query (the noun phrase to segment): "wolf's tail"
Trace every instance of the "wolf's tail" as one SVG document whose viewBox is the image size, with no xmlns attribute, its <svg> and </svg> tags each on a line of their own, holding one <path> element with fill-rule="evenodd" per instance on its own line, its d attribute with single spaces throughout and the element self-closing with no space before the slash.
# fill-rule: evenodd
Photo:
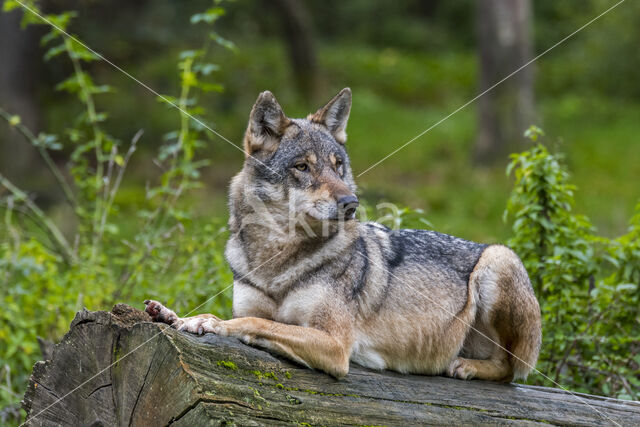
<svg viewBox="0 0 640 427">
<path fill-rule="evenodd" d="M 540 309 L 525 268 L 518 256 L 511 249 L 501 245 L 490 245 L 483 253 L 472 275 L 478 286 L 478 303 L 480 320 L 486 324 L 490 324 L 498 339 L 496 350 L 502 360 L 508 361 L 510 374 L 504 379 L 523 379 L 535 368 L 541 344 L 541 330 Z"/>
<path fill-rule="evenodd" d="M 530 371 L 534 369 L 538 358 L 542 340 L 540 310 L 538 302 L 534 294 L 528 275 L 522 263 L 518 260 L 519 271 L 514 276 L 519 283 L 515 284 L 517 288 L 529 290 L 525 293 L 521 291 L 520 295 L 521 301 L 519 307 L 518 314 L 514 313 L 511 320 L 511 326 L 514 333 L 513 340 L 508 348 L 511 353 L 510 360 L 513 370 L 514 379 L 525 379 Z"/>
<path fill-rule="evenodd" d="M 536 298 L 527 272 L 521 261 L 514 252 L 507 248 L 503 247 L 509 253 L 504 255 L 505 259 L 502 277 L 508 284 L 503 284 L 502 289 L 508 293 L 500 305 L 507 304 L 508 331 L 503 338 L 503 343 L 507 346 L 514 379 L 525 379 L 530 371 L 534 369 L 538 358 L 542 340 L 540 308 Z M 508 270 L 507 274 L 503 273 Z"/>
</svg>

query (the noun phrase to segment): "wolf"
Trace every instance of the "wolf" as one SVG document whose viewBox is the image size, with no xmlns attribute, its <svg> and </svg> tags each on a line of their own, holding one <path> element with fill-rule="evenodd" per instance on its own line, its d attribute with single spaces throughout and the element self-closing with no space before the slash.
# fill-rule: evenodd
<svg viewBox="0 0 640 427">
<path fill-rule="evenodd" d="M 213 333 L 237 338 L 247 344 L 262 347 L 310 368 L 321 370 L 339 379 L 348 373 L 350 360 L 371 369 L 435 375 L 442 374 L 456 378 L 507 381 L 525 378 L 536 364 L 541 342 L 540 309 L 522 260 L 506 246 L 481 244 L 433 231 L 421 230 L 393 230 L 373 222 L 359 222 L 355 217 L 357 204 L 356 187 L 345 147 L 352 95 L 347 87 L 317 112 L 301 119 L 288 118 L 270 91 L 261 92 L 251 111 L 244 139 L 245 162 L 241 171 L 232 179 L 229 194 L 229 237 L 224 254 L 233 272 L 233 319 L 222 320 L 211 314 L 181 318 L 157 301 L 144 301 L 152 319 L 192 333 Z"/>
</svg>

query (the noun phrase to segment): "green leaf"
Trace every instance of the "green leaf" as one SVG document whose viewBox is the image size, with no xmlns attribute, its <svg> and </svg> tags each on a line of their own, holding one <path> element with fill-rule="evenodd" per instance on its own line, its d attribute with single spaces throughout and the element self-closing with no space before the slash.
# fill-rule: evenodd
<svg viewBox="0 0 640 427">
<path fill-rule="evenodd" d="M 208 24 L 212 24 L 218 19 L 223 16 L 225 12 L 223 8 L 219 7 L 213 7 L 202 13 L 194 14 L 190 20 L 192 24 L 196 24 L 202 22 Z"/>
<path fill-rule="evenodd" d="M 16 115 L 12 115 L 9 119 L 8 121 L 10 126 L 15 126 L 21 123 L 21 119 L 20 116 Z"/>
<path fill-rule="evenodd" d="M 628 290 L 629 291 L 635 291 L 638 287 L 638 285 L 633 283 L 621 283 L 616 286 L 616 291 L 624 291 Z"/>
<path fill-rule="evenodd" d="M 219 84 L 203 82 L 199 82 L 201 83 L 197 86 L 205 92 L 223 92 L 225 87 Z"/>
<path fill-rule="evenodd" d="M 217 71 L 221 68 L 216 64 L 211 63 L 207 63 L 205 64 L 198 64 L 194 67 L 194 71 L 198 72 L 205 76 L 209 75 L 210 74 L 215 71 Z"/>
<path fill-rule="evenodd" d="M 45 52 L 44 57 L 45 61 L 48 61 L 53 58 L 65 52 L 66 52 L 66 45 L 63 43 L 56 46 L 50 48 Z"/>
<path fill-rule="evenodd" d="M 62 149 L 62 144 L 58 143 L 58 138 L 56 135 L 52 134 L 40 133 L 34 142 L 35 145 L 41 147 L 51 150 L 58 150 Z"/>
<path fill-rule="evenodd" d="M 181 52 L 179 56 L 180 60 L 183 60 L 191 58 L 192 59 L 201 56 L 202 52 L 199 50 L 186 50 Z"/>
<path fill-rule="evenodd" d="M 9 0 L 5 0 L 3 6 L 3 11 L 5 12 L 9 12 L 13 10 L 21 8 L 21 6 L 17 1 Z"/>
<path fill-rule="evenodd" d="M 234 43 L 224 38 L 215 32 L 211 32 L 209 36 L 214 41 L 221 46 L 231 51 L 235 51 L 236 47 Z"/>
</svg>

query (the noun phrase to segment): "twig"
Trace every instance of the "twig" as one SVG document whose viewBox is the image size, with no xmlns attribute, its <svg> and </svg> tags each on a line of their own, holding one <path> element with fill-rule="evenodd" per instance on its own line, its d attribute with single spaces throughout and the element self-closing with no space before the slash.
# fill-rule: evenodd
<svg viewBox="0 0 640 427">
<path fill-rule="evenodd" d="M 47 149 L 39 144 L 36 136 L 27 127 L 20 123 L 10 125 L 14 127 L 24 136 L 25 136 L 37 150 L 47 165 L 62 189 L 66 199 L 77 214 L 77 201 L 72 190 L 59 169 L 48 153 Z M 8 112 L 0 108 L 0 114 L 9 124 L 12 117 Z"/>
<path fill-rule="evenodd" d="M 102 141 L 103 135 L 102 131 L 98 125 L 98 120 L 92 95 L 86 84 L 83 71 L 80 63 L 73 50 L 71 38 L 65 34 L 64 39 L 65 48 L 73 66 L 74 72 L 82 93 L 81 99 L 86 106 L 90 125 L 92 129 L 93 133 L 94 150 L 96 158 L 96 171 L 95 178 L 96 184 L 95 186 L 97 194 L 104 183 L 102 182 L 104 170 L 102 155 Z M 102 200 L 96 193 L 95 205 L 92 226 L 92 232 L 91 263 L 93 263 L 97 254 L 98 236 L 98 226 L 101 215 L 101 204 Z"/>
<path fill-rule="evenodd" d="M 66 239 L 60 230 L 33 201 L 29 198 L 27 194 L 18 188 L 0 173 L 0 183 L 6 188 L 15 196 L 17 200 L 21 200 L 47 228 L 47 230 L 53 238 L 53 242 L 61 249 L 61 254 L 67 263 L 68 264 L 76 261 L 75 255 Z"/>
<path fill-rule="evenodd" d="M 20 235 L 16 230 L 12 223 L 12 213 L 14 209 L 14 196 L 8 196 L 7 199 L 7 208 L 5 212 L 4 219 L 5 224 L 7 228 L 8 232 L 13 240 L 14 245 L 14 249 L 11 255 L 12 265 L 15 265 L 16 259 L 19 252 L 20 240 Z M 4 277 L 4 283 L 8 283 L 10 269 L 6 269 Z"/>
<path fill-rule="evenodd" d="M 36 217 L 32 214 L 31 214 L 29 210 L 22 206 L 12 206 L 8 203 L 3 203 L 8 207 L 7 211 L 11 210 L 20 213 L 22 217 L 31 220 L 35 226 L 40 230 L 46 234 L 48 230 L 44 224 Z M 20 221 L 20 216 L 17 216 L 16 219 Z M 16 197 L 12 195 L 11 198 Z"/>
<path fill-rule="evenodd" d="M 572 343 L 566 351 L 561 361 L 556 369 L 555 381 L 558 381 L 559 379 L 560 372 L 566 363 L 569 356 L 577 344 L 578 340 L 589 330 L 592 325 L 602 317 L 606 310 L 603 310 L 596 316 L 590 319 L 588 323 L 584 329 L 579 335 L 575 337 Z M 613 303 L 609 306 L 613 305 Z"/>
<path fill-rule="evenodd" d="M 115 199 L 115 197 L 121 183 L 124 172 L 131 158 L 137 147 L 137 143 L 143 134 L 145 132 L 141 129 L 136 133 L 132 139 L 131 144 L 119 169 L 114 184 L 110 189 L 109 193 L 105 192 L 104 198 L 107 202 L 105 208 L 103 209 L 98 238 L 102 239 L 107 218 Z M 112 161 L 111 159 L 107 176 L 111 177 Z"/>
</svg>

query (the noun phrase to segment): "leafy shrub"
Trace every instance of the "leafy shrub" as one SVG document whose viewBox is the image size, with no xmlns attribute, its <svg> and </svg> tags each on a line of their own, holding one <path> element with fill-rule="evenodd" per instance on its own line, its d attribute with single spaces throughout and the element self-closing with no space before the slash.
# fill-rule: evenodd
<svg viewBox="0 0 640 427">
<path fill-rule="evenodd" d="M 143 134 L 138 131 L 127 147 L 108 133 L 108 114 L 97 108 L 96 97 L 113 89 L 96 83 L 83 67 L 101 57 L 66 34 L 74 13 L 65 12 L 44 17 L 60 29 L 51 27 L 41 42 L 49 47 L 44 60 L 66 57 L 74 73 L 58 85 L 56 89 L 77 96 L 84 109 L 64 135 L 34 134 L 22 124 L 19 117 L 2 110 L 0 116 L 36 148 L 65 195 L 74 230 L 66 233 L 22 190 L 0 174 L 0 213 L 4 224 L 0 228 L 0 279 L 3 284 L 0 330 L 0 369 L 4 383 L 0 389 L 0 407 L 8 407 L 0 415 L 4 421 L 14 415 L 34 362 L 40 358 L 36 336 L 57 341 L 65 331 L 75 312 L 85 306 L 94 309 L 106 308 L 119 300 L 140 306 L 145 298 L 162 299 L 183 313 L 194 309 L 230 315 L 229 287 L 233 278 L 222 257 L 226 230 L 221 220 L 205 221 L 194 217 L 188 204 L 183 202 L 184 194 L 199 187 L 200 168 L 207 163 L 197 159 L 197 152 L 213 134 L 203 117 L 205 111 L 198 103 L 199 94 L 222 89 L 211 77 L 218 65 L 206 61 L 214 45 L 233 48 L 231 43 L 209 29 L 204 48 L 182 52 L 178 65 L 181 87 L 178 96 L 162 95 L 158 100 L 180 110 L 180 128 L 167 135 L 155 161 L 162 171 L 158 184 L 147 188 L 134 217 L 118 201 L 119 190 L 127 167 Z M 213 7 L 192 17 L 192 24 L 211 26 L 225 12 L 215 1 Z M 53 149 L 69 153 L 68 170 L 61 170 L 49 154 Z M 25 11 L 23 24 L 44 24 L 35 14 Z M 20 7 L 15 1 L 4 1 L 4 11 Z M 27 7 L 41 14 L 37 1 L 27 1 Z"/>
<path fill-rule="evenodd" d="M 514 235 L 508 243 L 523 259 L 541 306 L 543 325 L 543 343 L 538 369 L 544 375 L 536 374 L 531 377 L 533 382 L 548 385 L 561 385 L 575 390 L 636 400 L 640 395 L 640 332 L 637 327 L 640 317 L 640 203 L 631 222 L 629 234 L 615 240 L 597 236 L 594 228 L 586 217 L 573 212 L 575 187 L 569 183 L 569 175 L 561 161 L 561 155 L 551 153 L 537 140 L 544 135 L 540 129 L 532 127 L 525 133 L 535 144 L 530 150 L 514 155 L 506 173 L 514 172 L 516 182 L 505 212 L 514 218 L 513 227 Z"/>
<path fill-rule="evenodd" d="M 31 133 L 14 114 L 0 111 L 7 124 L 22 133 L 40 154 L 64 193 L 75 229 L 65 233 L 28 195 L 0 174 L 0 280 L 3 285 L 0 331 L 0 372 L 4 383 L 0 388 L 0 406 L 14 405 L 19 401 L 33 363 L 40 358 L 36 336 L 56 341 L 63 334 L 75 312 L 84 306 L 102 310 L 118 300 L 139 305 L 144 298 L 160 298 L 182 313 L 194 309 L 230 316 L 230 296 L 225 291 L 233 279 L 221 253 L 226 231 L 221 221 L 194 218 L 193 207 L 183 200 L 185 193 L 199 187 L 199 170 L 206 163 L 198 159 L 198 151 L 212 135 L 198 96 L 222 88 L 211 78 L 219 66 L 206 61 L 214 45 L 234 46 L 214 32 L 209 32 L 204 48 L 182 52 L 179 59 L 180 94 L 161 96 L 159 100 L 173 109 L 176 105 L 198 119 L 194 120 L 181 113 L 180 127 L 167 135 L 155 161 L 163 170 L 158 185 L 148 187 L 133 214 L 122 203 L 121 181 L 143 134 L 136 134 L 127 146 L 110 135 L 108 115 L 97 108 L 95 98 L 114 89 L 94 82 L 83 66 L 99 57 L 63 33 L 53 28 L 42 40 L 49 47 L 44 59 L 70 61 L 74 73 L 57 86 L 59 90 L 75 95 L 84 108 L 73 125 L 60 135 Z M 544 342 L 538 368 L 545 375 L 533 374 L 529 382 L 548 385 L 557 383 L 576 390 L 637 400 L 640 392 L 640 338 L 637 326 L 640 319 L 640 203 L 630 225 L 629 233 L 613 240 L 597 236 L 587 217 L 573 213 L 575 189 L 560 158 L 537 141 L 544 133 L 535 127 L 527 132 L 535 144 L 530 150 L 514 155 L 508 170 L 517 179 L 505 213 L 513 218 L 513 236 L 509 243 L 525 262 L 542 307 Z M 391 226 L 430 226 L 418 211 L 382 208 L 382 221 Z M 214 7 L 192 17 L 192 24 L 212 26 L 224 11 L 215 1 Z M 71 11 L 45 17 L 66 31 L 74 15 Z M 59 149 L 69 154 L 68 171 L 60 170 L 49 154 Z M 43 24 L 35 15 L 25 13 L 24 24 Z M 4 1 L 5 11 L 19 6 L 15 1 Z M 4 410 L 0 417 L 15 416 L 15 410 Z M 39 11 L 37 2 L 27 1 L 29 7 Z"/>
</svg>

